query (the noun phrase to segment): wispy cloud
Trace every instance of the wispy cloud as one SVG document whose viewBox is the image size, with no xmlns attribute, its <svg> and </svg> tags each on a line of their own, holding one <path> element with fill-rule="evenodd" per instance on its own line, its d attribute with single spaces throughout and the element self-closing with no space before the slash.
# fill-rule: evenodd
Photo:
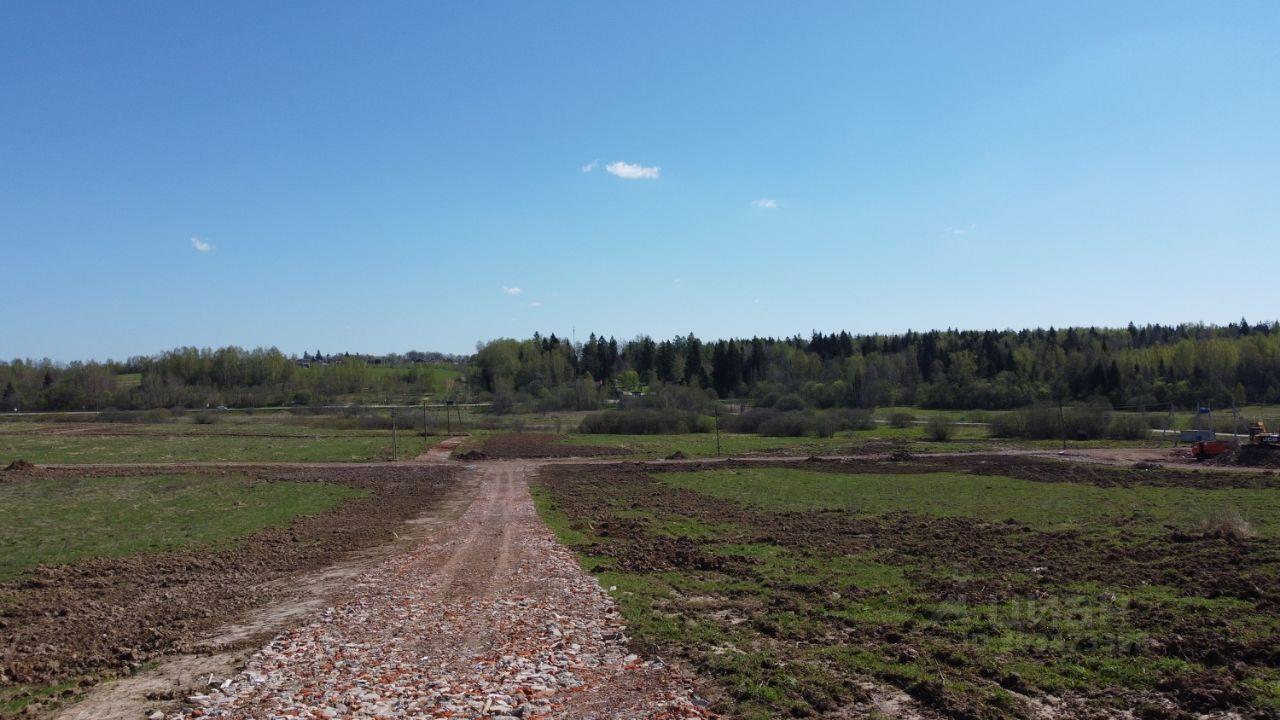
<svg viewBox="0 0 1280 720">
<path fill-rule="evenodd" d="M 540 301 L 533 301 L 528 305 L 532 308 L 538 308 L 542 306 L 544 304 Z"/>
<path fill-rule="evenodd" d="M 502 286 L 502 292 L 507 295 L 514 296 L 518 295 L 522 293 L 522 289 L 519 287 L 512 287 Z"/>
<path fill-rule="evenodd" d="M 753 200 L 751 204 L 757 208 L 768 209 L 772 210 L 777 208 L 778 204 L 776 200 L 769 198 L 762 198 Z"/>
<path fill-rule="evenodd" d="M 977 230 L 976 224 L 970 223 L 969 225 L 965 226 L 948 227 L 947 230 L 950 235 L 961 236 L 969 234 Z"/>
<path fill-rule="evenodd" d="M 656 166 L 645 166 L 618 161 L 608 164 L 605 168 L 606 171 L 620 178 L 627 179 L 644 179 L 655 180 L 659 178 L 660 174 L 660 168 Z"/>
<path fill-rule="evenodd" d="M 193 247 L 197 252 L 204 253 L 210 252 L 214 249 L 213 245 L 196 237 L 192 237 L 191 242 Z"/>
<path fill-rule="evenodd" d="M 583 165 L 581 169 L 583 173 L 588 173 L 593 171 L 598 168 L 600 164 L 600 160 L 596 159 L 584 165 Z"/>
</svg>

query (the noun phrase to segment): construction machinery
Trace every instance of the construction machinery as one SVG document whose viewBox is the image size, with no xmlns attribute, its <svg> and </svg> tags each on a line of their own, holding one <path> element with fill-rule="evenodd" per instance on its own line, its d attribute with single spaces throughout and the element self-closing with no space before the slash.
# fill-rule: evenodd
<svg viewBox="0 0 1280 720">
<path fill-rule="evenodd" d="M 1198 460 L 1209 459 L 1240 447 L 1238 439 L 1226 440 L 1217 440 L 1210 436 L 1200 437 L 1192 444 L 1191 451 L 1192 456 Z M 1256 420 L 1248 427 L 1249 437 L 1248 446 L 1263 449 L 1280 449 L 1280 433 L 1274 432 L 1268 432 L 1266 425 L 1262 420 Z"/>
<path fill-rule="evenodd" d="M 1218 440 L 1203 440 L 1196 442 L 1192 445 L 1191 452 L 1192 456 L 1197 460 L 1203 460 L 1215 457 L 1236 448 L 1236 441 L 1230 441 Z"/>
<path fill-rule="evenodd" d="M 1265 423 L 1261 420 L 1255 420 L 1249 427 L 1249 439 L 1250 444 L 1275 448 L 1280 448 L 1280 432 L 1268 432 Z"/>
</svg>

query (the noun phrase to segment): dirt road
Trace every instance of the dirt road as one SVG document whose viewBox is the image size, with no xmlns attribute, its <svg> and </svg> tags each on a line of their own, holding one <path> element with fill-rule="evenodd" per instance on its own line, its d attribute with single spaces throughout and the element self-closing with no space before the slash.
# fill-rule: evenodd
<svg viewBox="0 0 1280 720">
<path fill-rule="evenodd" d="M 190 697 L 188 707 L 167 717 L 254 717 L 351 718 L 422 717 L 693 718 L 707 715 L 688 675 L 655 659 L 642 659 L 628 653 L 622 621 L 609 595 L 580 568 L 571 552 L 558 543 L 536 514 L 526 485 L 532 462 L 485 463 L 477 497 L 459 519 L 415 548 L 356 578 L 346 596 L 311 623 L 282 634 L 249 659 L 244 672 L 209 694 Z"/>
</svg>

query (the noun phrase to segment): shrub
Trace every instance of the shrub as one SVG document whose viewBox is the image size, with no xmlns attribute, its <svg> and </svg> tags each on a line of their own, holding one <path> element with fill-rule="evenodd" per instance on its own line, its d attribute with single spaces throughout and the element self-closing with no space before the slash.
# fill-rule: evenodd
<svg viewBox="0 0 1280 720">
<path fill-rule="evenodd" d="M 214 412 L 206 411 L 193 413 L 193 419 L 196 424 L 205 425 L 215 424 L 219 418 Z"/>
<path fill-rule="evenodd" d="M 1080 440 L 1100 439 L 1106 436 L 1111 422 L 1111 409 L 1109 403 L 1092 403 L 1085 405 L 1074 405 L 1064 408 L 1064 419 L 1068 436 Z"/>
<path fill-rule="evenodd" d="M 830 421 L 835 431 L 858 430 L 867 430 L 876 428 L 873 411 L 864 409 L 839 408 L 830 410 L 822 414 Z"/>
<path fill-rule="evenodd" d="M 580 432 L 591 434 L 634 434 L 638 435 L 703 433 L 712 431 L 712 420 L 695 412 L 672 409 L 614 409 L 591 413 L 584 417 L 580 426 Z"/>
<path fill-rule="evenodd" d="M 1107 432 L 1108 437 L 1114 439 L 1133 440 L 1144 439 L 1150 435 L 1150 426 L 1145 416 L 1129 413 L 1116 413 L 1111 420 Z"/>
<path fill-rule="evenodd" d="M 140 421 L 144 423 L 163 423 L 173 418 L 170 412 L 163 408 L 156 408 L 142 413 Z"/>
<path fill-rule="evenodd" d="M 916 420 L 916 416 L 907 412 L 895 412 L 890 416 L 889 421 L 890 426 L 896 428 L 907 428 L 913 425 Z"/>
<path fill-rule="evenodd" d="M 934 416 L 927 421 L 925 428 L 925 436 L 928 440 L 935 441 L 948 441 L 953 437 L 956 427 L 954 421 L 942 416 Z"/>
<path fill-rule="evenodd" d="M 802 410 L 806 407 L 806 403 L 800 396 L 793 394 L 789 394 L 778 399 L 773 405 L 774 409 L 784 412 L 788 412 Z"/>
<path fill-rule="evenodd" d="M 799 437 L 811 434 L 812 423 L 809 415 L 803 412 L 794 411 L 792 412 L 780 413 L 774 417 L 764 422 L 759 426 L 758 433 L 763 436 L 774 437 Z"/>
<path fill-rule="evenodd" d="M 723 422 L 724 427 L 728 432 L 747 433 L 758 433 L 762 424 L 782 414 L 780 411 L 770 408 L 754 408 L 738 415 L 727 417 Z"/>
</svg>

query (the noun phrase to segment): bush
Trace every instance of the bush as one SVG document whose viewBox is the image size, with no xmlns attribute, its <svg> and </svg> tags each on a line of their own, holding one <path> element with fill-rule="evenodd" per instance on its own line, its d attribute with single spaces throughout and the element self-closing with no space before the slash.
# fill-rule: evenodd
<svg viewBox="0 0 1280 720">
<path fill-rule="evenodd" d="M 839 429 L 842 423 L 849 424 L 853 422 L 844 412 L 793 411 L 791 412 L 779 413 L 761 423 L 758 428 L 758 435 L 773 437 L 797 437 L 810 436 L 823 438 L 830 437 Z"/>
<path fill-rule="evenodd" d="M 925 438 L 932 441 L 948 441 L 954 436 L 956 425 L 952 420 L 942 416 L 934 416 L 928 420 L 925 426 Z"/>
<path fill-rule="evenodd" d="M 857 430 L 866 430 L 873 429 L 877 426 L 874 417 L 874 411 L 863 409 L 839 408 L 830 410 L 823 414 L 828 420 L 836 431 Z"/>
<path fill-rule="evenodd" d="M 589 414 L 583 418 L 579 432 L 590 434 L 621 434 L 640 435 L 703 433 L 712 431 L 713 420 L 695 412 L 672 409 L 612 409 Z"/>
<path fill-rule="evenodd" d="M 916 420 L 916 416 L 907 412 L 895 412 L 890 416 L 889 421 L 890 426 L 894 428 L 907 428 L 912 426 Z"/>
<path fill-rule="evenodd" d="M 799 437 L 813 434 L 813 424 L 811 420 L 811 414 L 797 411 L 781 413 L 759 425 L 758 434 L 770 437 Z"/>
<path fill-rule="evenodd" d="M 171 420 L 172 416 L 170 412 L 163 408 L 157 408 L 143 412 L 139 420 L 144 423 L 161 423 Z"/>
<path fill-rule="evenodd" d="M 206 411 L 193 413 L 193 419 L 196 424 L 205 425 L 215 424 L 219 418 L 214 412 Z"/>
<path fill-rule="evenodd" d="M 758 433 L 762 424 L 782 414 L 780 411 L 770 408 L 754 408 L 738 415 L 730 416 L 724 419 L 723 424 L 726 431 L 740 433 Z"/>
<path fill-rule="evenodd" d="M 780 398 L 773 404 L 773 408 L 779 411 L 788 412 L 802 410 L 807 406 L 805 402 L 800 396 L 793 394 L 789 394 Z"/>
<path fill-rule="evenodd" d="M 1106 436 L 1112 439 L 1133 440 L 1145 439 L 1150 436 L 1150 426 L 1145 416 L 1129 413 L 1117 413 L 1111 419 Z"/>
</svg>

